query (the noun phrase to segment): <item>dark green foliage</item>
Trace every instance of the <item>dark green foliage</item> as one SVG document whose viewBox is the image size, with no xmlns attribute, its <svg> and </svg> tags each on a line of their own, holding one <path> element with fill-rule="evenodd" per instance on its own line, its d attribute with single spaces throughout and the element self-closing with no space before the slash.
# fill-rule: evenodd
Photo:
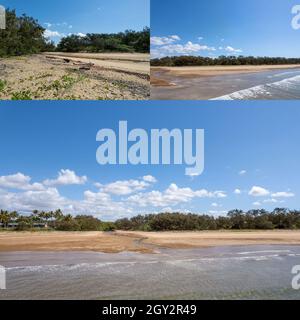
<svg viewBox="0 0 300 320">
<path fill-rule="evenodd" d="M 155 215 L 152 214 L 143 216 L 139 216 L 128 219 L 120 219 L 115 222 L 117 229 L 126 230 L 164 231 L 189 230 L 218 230 L 222 229 L 235 230 L 258 229 L 300 229 L 300 211 L 292 211 L 285 209 L 278 208 L 272 212 L 268 212 L 264 210 L 251 210 L 247 212 L 243 212 L 242 210 L 235 210 L 229 211 L 226 217 L 214 217 L 206 215 L 187 214 L 179 213 L 163 213 Z"/>
<path fill-rule="evenodd" d="M 20 17 L 17 17 L 15 10 L 6 9 L 6 29 L 0 31 L 0 57 L 18 56 L 22 55 L 38 53 L 42 51 L 53 50 L 54 44 L 48 42 L 44 37 L 44 33 L 45 29 L 39 24 L 37 20 L 24 14 Z"/>
<path fill-rule="evenodd" d="M 57 47 L 57 51 L 68 52 L 87 52 L 91 53 L 108 52 L 135 52 L 148 53 L 150 50 L 150 28 L 144 28 L 143 31 L 137 32 L 138 31 L 129 30 L 115 34 L 88 34 L 84 37 L 77 35 L 72 35 L 62 38 L 60 42 Z"/>
<path fill-rule="evenodd" d="M 160 59 L 151 59 L 151 66 L 204 66 L 227 65 L 275 65 L 296 64 L 300 64 L 300 58 L 294 58 L 272 57 L 255 57 L 251 56 L 247 57 L 241 56 L 221 56 L 217 58 L 204 57 L 198 56 L 175 56 L 171 57 L 164 57 Z"/>
<path fill-rule="evenodd" d="M 0 222 L 6 227 L 11 223 L 18 223 L 17 230 L 25 230 L 32 229 L 36 223 L 46 224 L 51 229 L 65 231 L 103 231 L 126 230 L 151 231 L 184 231 L 219 230 L 223 229 L 232 230 L 261 230 L 284 229 L 300 229 L 300 211 L 281 208 L 277 208 L 270 212 L 263 210 L 250 210 L 246 212 L 239 210 L 232 210 L 228 212 L 227 216 L 215 217 L 207 215 L 176 213 L 164 213 L 158 214 L 140 215 L 130 218 L 119 219 L 115 222 L 103 222 L 93 216 L 83 215 L 74 217 L 70 215 L 65 215 L 59 210 L 47 212 L 34 210 L 31 215 L 20 215 L 16 212 L 11 212 L 3 210 L 0 211 Z"/>
<path fill-rule="evenodd" d="M 97 231 L 101 230 L 101 221 L 96 218 L 92 216 L 82 216 L 82 215 L 75 217 L 75 219 L 74 219 L 79 226 L 81 231 Z"/>
</svg>

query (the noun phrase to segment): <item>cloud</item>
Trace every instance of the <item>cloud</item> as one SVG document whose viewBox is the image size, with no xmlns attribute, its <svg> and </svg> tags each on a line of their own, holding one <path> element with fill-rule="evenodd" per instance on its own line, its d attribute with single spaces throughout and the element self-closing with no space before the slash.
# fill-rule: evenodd
<svg viewBox="0 0 300 320">
<path fill-rule="evenodd" d="M 231 53 L 235 53 L 233 54 L 238 53 L 242 53 L 242 50 L 240 49 L 236 49 L 230 46 L 226 46 L 228 47 L 224 47 L 223 50 L 228 52 Z"/>
<path fill-rule="evenodd" d="M 54 31 L 47 29 L 44 32 L 44 36 L 47 38 L 63 37 L 66 35 L 57 31 Z"/>
<path fill-rule="evenodd" d="M 156 178 L 150 175 L 147 175 L 143 177 L 143 180 L 147 182 L 153 183 L 157 182 Z"/>
<path fill-rule="evenodd" d="M 257 201 L 258 202 L 254 202 L 253 205 L 256 206 L 261 206 L 261 203 Z"/>
<path fill-rule="evenodd" d="M 227 213 L 227 211 L 225 210 L 211 210 L 208 212 L 212 215 L 219 216 L 228 214 Z"/>
<path fill-rule="evenodd" d="M 203 37 L 198 37 L 199 42 L 200 41 L 204 39 Z"/>
<path fill-rule="evenodd" d="M 294 197 L 295 195 L 294 193 L 290 192 L 275 192 L 277 193 L 273 193 L 272 196 L 274 198 L 287 198 Z"/>
<path fill-rule="evenodd" d="M 214 203 L 211 204 L 211 206 L 215 208 L 222 207 L 222 205 L 214 202 Z"/>
<path fill-rule="evenodd" d="M 64 185 L 81 185 L 86 183 L 87 181 L 87 177 L 85 176 L 79 177 L 81 176 L 77 176 L 75 172 L 68 169 L 63 169 L 59 171 L 58 176 L 56 179 L 48 179 L 44 181 L 43 180 L 43 184 L 47 186 Z"/>
<path fill-rule="evenodd" d="M 150 42 L 151 40 L 151 45 L 158 46 L 160 46 L 175 43 L 173 42 L 179 41 L 181 40 L 179 36 L 175 35 L 171 35 L 173 36 L 163 37 L 159 37 L 155 36 L 151 37 Z"/>
<path fill-rule="evenodd" d="M 235 189 L 234 192 L 234 194 L 238 195 L 242 193 L 240 189 Z"/>
<path fill-rule="evenodd" d="M 80 32 L 75 35 L 78 35 L 80 37 L 86 37 L 86 34 Z"/>
<path fill-rule="evenodd" d="M 151 185 L 147 182 L 143 180 L 125 180 L 123 181 L 117 181 L 109 184 L 103 185 L 102 185 L 100 190 L 105 193 L 107 193 L 117 195 L 127 195 L 138 192 L 144 190 Z"/>
<path fill-rule="evenodd" d="M 257 197 L 268 196 L 270 193 L 271 192 L 266 189 L 262 187 L 257 186 L 253 186 L 251 190 L 249 191 L 249 195 Z"/>
<path fill-rule="evenodd" d="M 2 176 L 0 178 L 0 187 L 3 188 L 11 189 L 26 190 L 42 190 L 44 189 L 43 185 L 39 183 L 35 183 L 31 184 L 30 182 L 32 178 L 21 173 L 17 173 L 12 175 Z"/>
<path fill-rule="evenodd" d="M 213 51 L 217 50 L 213 47 L 210 47 L 206 45 L 201 45 L 190 41 L 185 44 L 173 44 L 161 46 L 160 48 L 156 49 L 152 49 L 151 54 L 155 57 L 160 56 L 160 57 L 164 56 L 173 55 L 185 55 L 198 53 L 201 51 Z"/>
<path fill-rule="evenodd" d="M 52 24 L 47 22 L 43 24 L 48 28 L 52 27 Z"/>
<path fill-rule="evenodd" d="M 180 188 L 173 182 L 164 192 L 154 190 L 146 193 L 139 193 L 135 195 L 130 196 L 127 200 L 128 202 L 141 207 L 151 206 L 154 207 L 165 207 L 177 205 L 177 204 L 190 202 L 193 198 L 224 198 L 227 196 L 225 192 L 221 191 L 217 191 L 211 192 L 205 189 L 195 190 L 195 191 L 190 188 Z"/>
<path fill-rule="evenodd" d="M 239 172 L 239 176 L 240 174 L 241 176 L 246 174 L 248 172 L 246 170 L 242 170 Z"/>
</svg>

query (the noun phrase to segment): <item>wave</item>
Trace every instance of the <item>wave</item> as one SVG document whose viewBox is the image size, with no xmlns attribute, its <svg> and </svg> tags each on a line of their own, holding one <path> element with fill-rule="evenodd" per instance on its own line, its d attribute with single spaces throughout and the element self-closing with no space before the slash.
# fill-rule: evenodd
<svg viewBox="0 0 300 320">
<path fill-rule="evenodd" d="M 211 99 L 212 100 L 239 100 L 262 99 L 271 99 L 272 97 L 283 98 L 300 98 L 300 75 L 285 79 L 275 82 L 262 85 L 255 86 L 247 89 L 241 90 L 225 95 Z"/>
</svg>

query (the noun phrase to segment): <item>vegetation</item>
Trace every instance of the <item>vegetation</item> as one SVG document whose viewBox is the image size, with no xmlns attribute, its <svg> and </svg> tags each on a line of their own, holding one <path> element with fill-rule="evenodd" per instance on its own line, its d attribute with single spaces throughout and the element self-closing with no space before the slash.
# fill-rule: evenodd
<svg viewBox="0 0 300 320">
<path fill-rule="evenodd" d="M 127 218 L 115 221 L 116 229 L 127 230 L 156 231 L 164 231 L 203 230 L 219 230 L 224 229 L 231 230 L 254 229 L 300 229 L 300 211 L 277 208 L 271 212 L 264 210 L 251 210 L 247 212 L 243 212 L 242 210 L 235 210 L 229 211 L 226 217 L 215 217 L 207 215 L 188 214 L 178 213 L 170 213 L 152 214 L 143 216 L 141 215 L 128 219 Z"/>
<path fill-rule="evenodd" d="M 17 17 L 15 10 L 6 9 L 6 29 L 0 31 L 0 57 L 18 56 L 23 55 L 38 53 L 42 51 L 48 51 L 54 49 L 54 44 L 50 42 L 44 37 L 44 33 L 45 29 L 39 24 L 37 20 L 24 14 L 20 17 Z"/>
<path fill-rule="evenodd" d="M 213 230 L 261 230 L 284 229 L 300 229 L 300 211 L 281 208 L 276 208 L 271 212 L 261 209 L 244 212 L 241 210 L 232 210 L 228 212 L 227 216 L 214 217 L 209 215 L 204 215 L 176 213 L 164 213 L 158 214 L 140 215 L 130 218 L 119 219 L 115 222 L 103 222 L 93 216 L 85 215 L 81 215 L 74 217 L 70 215 L 64 215 L 61 210 L 47 212 L 34 210 L 31 215 L 21 215 L 16 212 L 0 211 L 0 222 L 5 229 L 26 230 L 33 229 L 42 225 L 51 230 L 70 231 L 111 231 L 115 230 L 150 231 L 190 231 Z"/>
<path fill-rule="evenodd" d="M 70 215 L 64 215 L 61 210 L 52 211 L 48 212 L 35 210 L 29 215 L 21 215 L 16 212 L 12 212 L 1 210 L 0 213 L 0 223 L 2 223 L 4 229 L 12 229 L 21 231 L 24 230 L 30 230 L 43 227 L 51 230 L 68 231 L 110 231 L 114 229 L 114 226 L 110 226 L 110 223 L 105 223 L 94 217 L 85 215 L 82 215 L 74 217 Z"/>
<path fill-rule="evenodd" d="M 137 52 L 146 53 L 150 52 L 150 30 L 147 26 L 141 31 L 137 31 L 129 30 L 115 34 L 87 34 L 86 36 L 74 35 L 65 36 L 56 47 L 54 43 L 50 41 L 44 35 L 45 29 L 41 26 L 37 20 L 24 14 L 19 17 L 16 14 L 15 10 L 6 9 L 6 29 L 0 31 L 0 57 L 18 56 L 52 51 L 75 52 L 89 52 L 93 53 L 106 52 Z"/>
<path fill-rule="evenodd" d="M 165 57 L 158 59 L 151 59 L 151 66 L 170 66 L 168 67 L 177 66 L 205 66 L 228 65 L 265 65 L 275 65 L 296 64 L 300 64 L 300 58 L 294 58 L 272 57 L 264 57 L 242 56 L 221 56 L 217 58 L 204 57 L 198 56 L 175 56 L 171 57 Z"/>
<path fill-rule="evenodd" d="M 62 38 L 60 42 L 57 47 L 57 51 L 66 52 L 86 52 L 90 53 L 109 52 L 133 52 L 148 53 L 150 50 L 150 29 L 146 26 L 142 31 L 138 32 L 137 31 L 129 30 L 115 34 L 87 34 L 86 36 L 72 35 Z"/>
</svg>

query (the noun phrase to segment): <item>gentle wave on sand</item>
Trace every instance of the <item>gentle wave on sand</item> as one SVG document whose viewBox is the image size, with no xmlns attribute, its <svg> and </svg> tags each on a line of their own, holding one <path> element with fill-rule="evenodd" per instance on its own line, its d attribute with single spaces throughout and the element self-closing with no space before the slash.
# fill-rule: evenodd
<svg viewBox="0 0 300 320">
<path fill-rule="evenodd" d="M 7 290 L 0 291 L 0 299 L 300 299 L 300 291 L 293 290 L 291 286 L 292 275 L 291 270 L 294 265 L 300 264 L 300 246 L 283 246 L 266 245 L 262 246 L 233 246 L 202 249 L 162 249 L 156 254 L 142 254 L 125 252 L 117 254 L 107 254 L 92 252 L 32 252 L 0 253 L 0 262 L 7 266 Z"/>
<path fill-rule="evenodd" d="M 255 86 L 247 89 L 234 92 L 230 94 L 211 99 L 212 100 L 239 100 L 262 99 L 300 99 L 300 75 L 294 77 L 262 85 Z M 279 74 L 272 77 L 281 76 L 285 74 Z"/>
</svg>

